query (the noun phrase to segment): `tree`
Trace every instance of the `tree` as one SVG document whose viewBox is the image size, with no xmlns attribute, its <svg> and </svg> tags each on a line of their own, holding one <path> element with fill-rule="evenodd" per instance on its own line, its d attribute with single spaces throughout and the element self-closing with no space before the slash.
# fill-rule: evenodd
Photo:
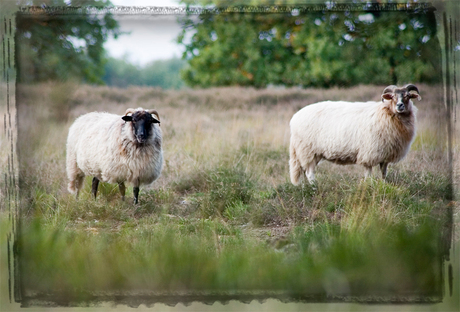
<svg viewBox="0 0 460 312">
<path fill-rule="evenodd" d="M 347 86 L 366 83 L 379 84 L 392 84 L 409 82 L 441 82 L 440 69 L 440 48 L 436 36 L 436 24 L 433 12 L 429 10 L 409 11 L 334 11 L 333 3 L 330 10 L 314 11 L 303 11 L 301 6 L 296 10 L 278 13 L 235 13 L 225 12 L 217 13 L 203 12 L 197 16 L 189 15 L 182 20 L 183 30 L 177 41 L 185 47 L 183 57 L 191 65 L 182 72 L 186 84 L 204 87 L 223 85 L 239 85 L 264 87 L 270 84 L 329 87 L 334 85 Z M 213 1 L 217 6 L 225 1 Z"/>
<path fill-rule="evenodd" d="M 19 82 L 35 82 L 49 80 L 66 80 L 70 78 L 91 83 L 103 83 L 104 65 L 105 61 L 103 44 L 111 34 L 116 38 L 120 33 L 118 24 L 109 12 L 101 13 L 90 13 L 85 10 L 86 5 L 101 8 L 111 5 L 110 1 L 104 0 L 73 1 L 55 0 L 44 1 L 34 0 L 28 1 L 28 5 L 32 4 L 37 6 L 38 14 L 25 14 L 19 11 L 16 16 L 16 62 Z M 47 6 L 51 7 L 56 6 L 67 7 L 65 6 L 82 7 L 72 14 L 68 11 L 64 14 L 57 14 L 46 10 Z"/>
<path fill-rule="evenodd" d="M 186 65 L 185 61 L 175 57 L 168 60 L 160 60 L 154 61 L 146 65 L 141 71 L 142 85 L 155 86 L 160 87 L 164 89 L 177 89 L 181 88 L 184 84 L 180 76 L 180 72 L 185 65 Z"/>
<path fill-rule="evenodd" d="M 130 63 L 126 56 L 121 59 L 109 58 L 105 66 L 105 74 L 103 79 L 106 84 L 111 86 L 124 87 L 131 85 L 151 86 L 160 87 L 164 89 L 178 89 L 183 86 L 183 82 L 180 77 L 180 70 L 183 69 L 186 62 L 178 58 L 174 58 L 166 60 L 160 60 L 154 61 L 142 67 L 137 66 Z"/>
<path fill-rule="evenodd" d="M 121 59 L 109 57 L 105 65 L 105 73 L 103 77 L 104 83 L 110 86 L 122 87 L 126 87 L 130 85 L 140 85 L 140 69 L 136 65 L 132 64 L 127 60 L 127 56 L 125 56 Z"/>
</svg>

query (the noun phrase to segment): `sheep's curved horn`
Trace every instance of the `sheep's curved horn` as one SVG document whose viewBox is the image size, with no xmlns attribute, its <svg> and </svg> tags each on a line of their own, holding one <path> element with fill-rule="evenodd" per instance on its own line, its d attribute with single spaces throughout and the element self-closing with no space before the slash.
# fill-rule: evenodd
<svg viewBox="0 0 460 312">
<path fill-rule="evenodd" d="M 128 108 L 125 113 L 125 115 L 131 114 L 135 112 L 136 110 L 132 108 Z"/>
<path fill-rule="evenodd" d="M 382 97 L 381 95 L 382 100 L 391 98 L 391 94 L 393 94 L 395 89 L 398 87 L 395 85 L 389 85 L 383 90 Z"/>
<path fill-rule="evenodd" d="M 409 93 L 411 96 L 411 98 L 416 98 L 420 101 L 421 100 L 421 96 L 420 96 L 418 88 L 415 85 L 411 84 L 407 84 L 407 85 L 403 87 L 406 88 Z"/>
<path fill-rule="evenodd" d="M 160 121 L 160 117 L 157 111 L 153 109 L 147 109 L 149 110 L 145 110 L 152 115 L 154 115 L 154 118 L 158 120 L 159 121 Z"/>
<path fill-rule="evenodd" d="M 419 91 L 417 87 L 414 85 L 412 84 L 408 84 L 403 87 L 406 88 L 410 93 L 410 91 L 414 91 L 415 90 L 418 94 L 419 92 Z"/>
<path fill-rule="evenodd" d="M 388 86 L 384 89 L 383 94 L 387 93 L 391 93 L 395 91 L 394 90 L 398 87 L 395 85 L 390 85 Z"/>
</svg>

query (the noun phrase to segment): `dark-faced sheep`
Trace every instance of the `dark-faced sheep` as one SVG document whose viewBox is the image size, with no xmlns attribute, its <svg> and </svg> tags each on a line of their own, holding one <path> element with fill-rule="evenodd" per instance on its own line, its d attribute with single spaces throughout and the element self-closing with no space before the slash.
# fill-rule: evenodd
<svg viewBox="0 0 460 312">
<path fill-rule="evenodd" d="M 145 110 L 141 108 L 133 109 L 127 109 L 125 115 L 121 116 L 103 112 L 92 112 L 79 117 L 70 128 L 67 141 L 67 152 L 66 167 L 68 179 L 68 190 L 77 197 L 82 187 L 85 175 L 93 176 L 92 187 L 92 193 L 96 199 L 99 181 L 114 183 L 118 183 L 120 192 L 124 201 L 125 193 L 125 182 L 133 184 L 134 202 L 138 204 L 139 186 L 143 184 L 149 184 L 156 180 L 160 175 L 163 163 L 162 134 L 159 114 L 154 110 Z"/>
<path fill-rule="evenodd" d="M 357 102 L 327 101 L 309 105 L 294 114 L 290 122 L 291 137 L 290 142 L 290 177 L 293 184 L 297 185 L 302 174 L 305 174 L 311 184 L 315 184 L 315 168 L 319 162 L 324 159 L 341 165 L 354 164 L 361 164 L 367 169 L 366 176 L 371 175 L 373 166 L 380 165 L 382 175 L 385 179 L 388 164 L 398 162 L 408 153 L 416 131 L 416 109 L 411 100 L 415 98 L 421 100 L 417 87 L 411 84 L 399 88 L 393 85 L 386 87 L 381 97 L 382 102 Z"/>
</svg>

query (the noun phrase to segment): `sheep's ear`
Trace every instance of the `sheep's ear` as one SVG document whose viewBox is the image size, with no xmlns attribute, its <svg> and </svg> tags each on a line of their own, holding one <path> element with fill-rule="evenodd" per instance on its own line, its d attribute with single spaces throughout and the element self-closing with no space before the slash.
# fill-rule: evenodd
<svg viewBox="0 0 460 312">
<path fill-rule="evenodd" d="M 422 99 L 420 95 L 416 92 L 415 91 L 411 91 L 409 94 L 410 98 L 416 98 L 420 101 Z"/>
<path fill-rule="evenodd" d="M 151 114 L 152 118 L 154 119 L 154 123 L 160 123 L 160 118 L 159 114 L 156 110 L 152 109 L 147 109 L 149 110 L 145 110 L 150 114 Z"/>
<path fill-rule="evenodd" d="M 132 120 L 132 116 L 131 116 L 125 115 L 127 116 L 122 116 L 122 119 L 127 122 L 133 121 Z"/>
<path fill-rule="evenodd" d="M 159 120 L 153 115 L 152 114 L 153 122 L 153 123 L 157 123 L 160 124 L 160 120 Z"/>
<path fill-rule="evenodd" d="M 382 102 L 385 98 L 387 100 L 391 100 L 393 98 L 393 94 L 391 93 L 385 93 L 381 95 L 382 99 Z"/>
<path fill-rule="evenodd" d="M 420 101 L 421 100 L 421 96 L 419 95 L 419 91 L 417 87 L 415 85 L 411 84 L 408 84 L 403 87 L 406 88 L 409 93 L 410 98 L 416 98 Z"/>
</svg>

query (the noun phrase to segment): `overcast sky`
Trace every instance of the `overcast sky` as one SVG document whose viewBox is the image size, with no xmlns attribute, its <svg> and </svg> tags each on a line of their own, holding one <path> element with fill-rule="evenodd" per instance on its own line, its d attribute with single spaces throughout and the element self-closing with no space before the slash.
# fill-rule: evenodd
<svg viewBox="0 0 460 312">
<path fill-rule="evenodd" d="M 183 49 L 174 41 L 181 30 L 177 22 L 177 15 L 162 15 L 152 16 L 120 15 L 115 17 L 119 23 L 121 32 L 130 32 L 130 34 L 124 34 L 118 37 L 118 39 L 109 38 L 104 46 L 111 57 L 122 58 L 125 54 L 129 61 L 135 64 L 144 65 L 152 61 L 162 59 L 168 59 L 175 56 L 181 57 Z M 153 1 L 141 0 L 121 1 L 123 0 L 110 0 L 114 5 L 129 6 L 179 6 L 179 0 L 157 0 Z"/>
</svg>

